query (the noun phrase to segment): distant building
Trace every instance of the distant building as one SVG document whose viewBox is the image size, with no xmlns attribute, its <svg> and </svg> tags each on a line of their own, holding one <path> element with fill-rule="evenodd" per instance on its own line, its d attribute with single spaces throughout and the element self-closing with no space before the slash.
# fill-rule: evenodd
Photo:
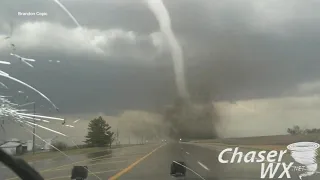
<svg viewBox="0 0 320 180">
<path fill-rule="evenodd" d="M 26 144 L 27 144 L 27 151 L 32 151 L 33 147 L 33 141 L 32 140 L 28 140 Z"/>
<path fill-rule="evenodd" d="M 27 143 L 23 143 L 22 146 L 22 153 L 26 153 L 28 151 L 27 148 Z"/>
<path fill-rule="evenodd" d="M 1 145 L 0 146 L 1 149 L 7 153 L 11 155 L 19 155 L 24 153 L 26 148 L 25 146 L 24 148 L 22 147 L 26 145 L 22 143 L 21 144 L 20 140 L 16 139 L 12 139 L 8 141 L 7 141 Z"/>
</svg>

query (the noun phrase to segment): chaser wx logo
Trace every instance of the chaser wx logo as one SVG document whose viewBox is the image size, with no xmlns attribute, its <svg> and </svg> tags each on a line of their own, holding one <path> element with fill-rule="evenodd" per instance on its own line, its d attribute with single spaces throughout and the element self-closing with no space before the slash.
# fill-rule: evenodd
<svg viewBox="0 0 320 180">
<path fill-rule="evenodd" d="M 317 173 L 317 169 L 318 167 L 316 159 L 317 155 L 317 150 L 320 146 L 320 144 L 312 142 L 297 142 L 287 146 L 287 150 L 282 150 L 278 151 L 274 150 L 268 152 L 266 151 L 250 151 L 246 153 L 242 152 L 239 152 L 239 147 L 234 148 L 228 148 L 221 151 L 218 157 L 219 163 L 261 163 L 260 178 L 264 179 L 265 178 L 292 178 L 290 172 L 294 171 L 298 171 L 298 175 L 301 180 L 304 177 L 311 176 Z M 284 154 L 289 153 L 292 158 L 290 158 Z M 295 162 L 297 163 L 301 164 L 298 166 L 293 166 Z M 293 158 L 294 162 L 290 162 Z"/>
</svg>

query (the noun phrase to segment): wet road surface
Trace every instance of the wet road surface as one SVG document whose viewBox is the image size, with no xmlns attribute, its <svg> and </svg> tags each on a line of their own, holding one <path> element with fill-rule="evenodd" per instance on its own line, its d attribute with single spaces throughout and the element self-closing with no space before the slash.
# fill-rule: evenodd
<svg viewBox="0 0 320 180">
<path fill-rule="evenodd" d="M 70 179 L 72 167 L 75 165 L 84 165 L 88 166 L 89 171 L 94 173 L 102 179 L 107 179 L 117 172 L 126 167 L 154 149 L 160 145 L 158 144 L 148 144 L 144 145 L 139 145 L 135 146 L 118 148 L 114 149 L 91 153 L 70 156 L 71 160 L 63 156 L 57 158 L 47 159 L 42 161 L 28 162 L 33 167 L 47 180 L 53 180 Z M 9 169 L 0 164 L 0 179 L 3 180 L 5 179 L 8 180 L 18 179 L 13 172 Z M 98 178 L 91 174 L 87 180 L 93 180 Z"/>
<path fill-rule="evenodd" d="M 100 178 L 98 178 L 91 174 L 89 175 L 88 180 L 102 179 L 105 180 L 109 179 L 132 180 L 166 180 L 177 179 L 169 176 L 171 161 L 184 161 L 189 169 L 184 180 L 199 180 L 203 179 L 210 180 L 230 180 L 261 179 L 261 163 L 244 163 L 222 164 L 218 162 L 219 153 L 228 147 L 203 144 L 179 143 L 166 143 L 164 144 L 151 144 L 128 147 L 87 154 L 78 155 L 71 158 L 77 160 L 73 164 L 66 158 L 60 158 L 34 163 L 32 164 L 43 176 L 47 180 L 65 180 L 70 179 L 71 169 L 73 165 L 87 165 L 90 171 Z M 279 179 L 289 179 L 298 180 L 298 176 L 302 172 L 297 172 L 291 169 L 287 172 L 291 177 L 287 178 L 283 168 L 279 167 L 278 171 L 273 178 L 266 177 L 265 179 L 277 179 L 283 173 L 284 176 Z M 5 168 L 0 168 L 0 179 L 9 179 L 15 176 Z M 319 179 L 320 176 L 318 174 L 308 177 L 308 180 Z M 284 156 L 283 161 L 290 162 L 294 161 L 289 156 Z M 231 160 L 232 154 L 226 153 L 223 157 Z M 248 152 L 248 149 L 239 149 L 243 152 Z"/>
</svg>

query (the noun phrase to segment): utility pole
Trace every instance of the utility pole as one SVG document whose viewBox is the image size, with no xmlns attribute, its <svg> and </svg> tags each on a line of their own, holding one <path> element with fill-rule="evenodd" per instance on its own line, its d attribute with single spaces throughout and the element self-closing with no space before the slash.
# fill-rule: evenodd
<svg viewBox="0 0 320 180">
<path fill-rule="evenodd" d="M 141 137 L 141 144 L 143 144 L 143 134 Z"/>
<path fill-rule="evenodd" d="M 119 119 L 117 122 L 117 126 L 116 139 L 116 145 L 120 145 L 119 136 Z"/>
<path fill-rule="evenodd" d="M 34 122 L 33 129 L 33 142 L 32 140 L 33 144 L 32 149 L 33 150 L 33 154 L 35 154 L 35 132 L 36 134 L 35 130 L 36 126 L 35 125 L 35 117 L 33 117 L 33 124 Z M 35 116 L 35 101 L 33 104 L 33 109 L 34 111 L 33 112 Z"/>
<path fill-rule="evenodd" d="M 117 127 L 116 138 L 116 143 L 117 145 L 120 144 L 119 139 L 119 131 Z"/>
</svg>

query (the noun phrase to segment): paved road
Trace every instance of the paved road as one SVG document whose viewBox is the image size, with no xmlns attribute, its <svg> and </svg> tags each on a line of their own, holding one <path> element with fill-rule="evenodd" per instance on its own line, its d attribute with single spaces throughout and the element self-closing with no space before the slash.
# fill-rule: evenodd
<svg viewBox="0 0 320 180">
<path fill-rule="evenodd" d="M 125 168 L 154 149 L 160 146 L 158 144 L 149 144 L 145 145 L 139 145 L 130 147 L 126 147 L 92 153 L 71 156 L 72 161 L 67 158 L 62 156 L 58 158 L 51 159 L 40 161 L 28 163 L 32 166 L 47 180 L 57 180 L 70 179 L 71 171 L 73 165 L 87 165 L 89 170 L 104 180 L 107 179 L 119 171 Z M 0 164 L 0 180 L 7 180 L 20 179 L 18 178 L 14 178 L 15 174 L 8 169 Z M 93 175 L 89 175 L 88 180 L 94 180 L 98 179 Z"/>
<path fill-rule="evenodd" d="M 174 143 L 167 143 L 165 144 L 151 144 L 131 147 L 121 148 L 110 151 L 105 151 L 98 153 L 94 153 L 76 156 L 72 158 L 77 160 L 77 165 L 88 165 L 90 171 L 95 173 L 101 179 L 106 180 L 112 177 L 122 180 L 167 180 L 176 179 L 169 175 L 170 167 L 172 161 L 184 161 L 193 172 L 188 169 L 185 180 L 199 180 L 203 179 L 208 180 L 235 180 L 260 179 L 261 167 L 261 163 L 246 163 L 222 164 L 217 161 L 219 154 L 225 147 L 202 144 Z M 47 180 L 57 180 L 70 179 L 70 174 L 72 166 L 69 160 L 62 158 L 32 164 Z M 0 179 L 7 179 L 14 176 L 3 168 L 0 171 Z M 290 170 L 291 179 L 298 180 L 298 173 Z M 274 179 L 278 179 L 278 177 L 282 172 L 283 168 L 280 167 Z M 230 152 L 224 155 L 224 159 L 231 159 L 232 155 Z M 319 179 L 320 175 L 315 175 L 308 178 L 308 180 Z M 292 161 L 289 156 L 285 156 L 284 159 L 287 163 Z M 99 179 L 91 174 L 88 179 L 92 180 Z M 243 152 L 248 152 L 249 150 L 243 149 L 239 150 Z M 289 179 L 284 176 L 282 179 Z"/>
</svg>

